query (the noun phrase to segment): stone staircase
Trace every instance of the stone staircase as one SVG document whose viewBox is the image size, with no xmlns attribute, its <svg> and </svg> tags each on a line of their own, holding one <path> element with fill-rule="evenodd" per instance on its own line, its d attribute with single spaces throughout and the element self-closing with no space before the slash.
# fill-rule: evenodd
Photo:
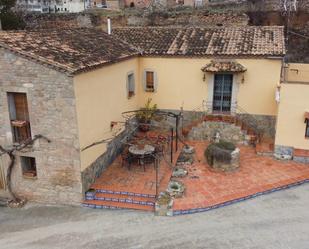
<svg viewBox="0 0 309 249">
<path fill-rule="evenodd" d="M 97 185 L 96 187 L 86 193 L 85 201 L 81 204 L 85 207 L 100 209 L 131 209 L 147 211 L 154 211 L 155 203 L 156 200 L 155 195 L 149 194 L 135 193 L 123 191 L 116 191 L 104 189 Z"/>
<path fill-rule="evenodd" d="M 183 128 L 183 134 L 187 139 L 198 140 L 211 140 L 215 134 L 216 130 L 220 132 L 221 139 L 231 141 L 237 144 L 251 145 L 255 147 L 256 153 L 263 156 L 270 156 L 274 154 L 274 138 L 264 137 L 263 135 L 259 134 L 247 124 L 245 120 L 240 119 L 239 117 L 225 114 L 208 114 L 199 119 L 192 122 L 188 125 Z"/>
<path fill-rule="evenodd" d="M 244 122 L 235 116 L 229 115 L 205 115 L 202 119 L 197 122 L 194 122 L 190 125 L 183 129 L 189 131 L 186 138 L 196 140 L 211 140 L 214 136 L 216 132 L 219 132 L 221 139 L 231 141 L 237 144 L 241 144 L 252 145 L 256 146 L 259 142 L 260 138 L 259 135 Z"/>
</svg>

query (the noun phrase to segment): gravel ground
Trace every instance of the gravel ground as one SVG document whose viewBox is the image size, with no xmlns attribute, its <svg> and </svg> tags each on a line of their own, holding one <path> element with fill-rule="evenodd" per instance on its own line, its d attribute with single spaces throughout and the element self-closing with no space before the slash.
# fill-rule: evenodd
<svg viewBox="0 0 309 249">
<path fill-rule="evenodd" d="M 36 248 L 40 249 L 61 248 L 85 249 L 90 248 L 178 248 L 239 249 L 245 248 L 256 249 L 309 249 L 309 183 L 295 188 L 278 192 L 236 204 L 203 213 L 174 217 L 156 217 L 152 213 L 118 210 L 94 210 L 85 208 L 73 207 L 45 206 L 30 204 L 21 209 L 11 209 L 0 207 L 0 249 L 7 249 Z"/>
</svg>

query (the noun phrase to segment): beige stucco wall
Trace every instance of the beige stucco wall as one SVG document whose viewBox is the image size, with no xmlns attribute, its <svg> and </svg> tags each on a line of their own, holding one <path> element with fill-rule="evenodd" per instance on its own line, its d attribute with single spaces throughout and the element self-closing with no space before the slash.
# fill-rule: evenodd
<svg viewBox="0 0 309 249">
<path fill-rule="evenodd" d="M 305 138 L 305 130 L 304 115 L 306 111 L 309 111 L 309 103 L 308 99 L 309 93 L 309 85 L 303 84 L 285 84 L 287 83 L 281 85 L 280 96 L 280 102 L 279 106 L 277 122 L 276 139 L 275 141 L 276 145 L 288 146 L 300 149 L 309 149 L 309 140 Z"/>
<path fill-rule="evenodd" d="M 286 81 L 295 82 L 305 82 L 309 83 L 309 64 L 294 63 L 290 63 L 286 65 L 285 70 L 285 79 Z"/>
<path fill-rule="evenodd" d="M 128 60 L 110 65 L 96 70 L 78 75 L 74 77 L 74 81 L 76 100 L 80 147 L 82 148 L 95 142 L 112 136 L 110 127 L 111 121 L 123 121 L 121 114 L 122 112 L 136 109 L 138 105 L 137 97 L 138 91 L 134 97 L 127 99 L 126 83 L 127 73 L 134 70 L 136 79 L 138 71 L 138 58 Z M 106 148 L 106 144 L 101 144 L 81 152 L 81 170 L 86 168 L 105 152 Z M 136 81 L 136 87 L 138 84 L 137 80 Z"/>
<path fill-rule="evenodd" d="M 207 74 L 204 82 L 201 69 L 204 65 L 210 62 L 210 59 L 188 58 L 173 58 L 146 57 L 142 58 L 135 58 L 108 66 L 86 73 L 81 74 L 74 77 L 79 133 L 80 147 L 82 148 L 94 142 L 111 136 L 110 127 L 111 121 L 122 121 L 121 113 L 124 111 L 133 110 L 143 106 L 148 98 L 152 98 L 154 103 L 156 103 L 160 109 L 170 109 L 179 110 L 182 106 L 184 110 L 193 110 L 198 107 L 202 107 L 203 101 L 212 101 L 209 96 L 209 92 L 212 92 L 209 87 L 211 81 L 213 81 L 213 74 Z M 275 93 L 276 87 L 280 81 L 281 60 L 255 59 L 237 59 L 237 61 L 247 68 L 244 83 L 241 83 L 242 75 L 235 76 L 234 85 L 237 89 L 234 96 L 240 106 L 248 112 L 253 114 L 270 115 L 277 115 L 277 105 L 275 101 Z M 86 168 L 105 152 L 105 143 L 81 152 L 81 170 Z M 143 85 L 143 72 L 148 69 L 154 70 L 157 75 L 157 91 L 153 93 L 145 92 Z M 136 95 L 131 99 L 127 99 L 126 84 L 127 73 L 131 71 L 135 71 L 135 77 Z"/>
<path fill-rule="evenodd" d="M 163 58 L 145 57 L 140 59 L 140 92 L 139 99 L 140 105 L 143 105 L 147 98 L 152 98 L 154 103 L 157 103 L 159 108 L 164 109 L 180 109 L 181 106 L 186 110 L 192 110 L 201 105 L 203 100 L 212 101 L 208 99 L 208 89 L 209 81 L 213 80 L 211 74 L 207 74 L 206 80 L 203 82 L 203 75 L 201 68 L 206 64 L 210 62 L 210 59 L 184 58 Z M 241 83 L 241 76 L 235 77 L 238 85 L 238 92 L 236 98 L 239 105 L 248 112 L 253 114 L 270 115 L 277 115 L 277 105 L 275 99 L 276 86 L 280 83 L 281 60 L 267 59 L 238 59 L 236 60 L 248 69 L 245 75 L 245 82 Z M 143 91 L 142 76 L 144 69 L 152 69 L 156 71 L 158 80 L 158 87 L 157 92 L 153 93 Z"/>
</svg>

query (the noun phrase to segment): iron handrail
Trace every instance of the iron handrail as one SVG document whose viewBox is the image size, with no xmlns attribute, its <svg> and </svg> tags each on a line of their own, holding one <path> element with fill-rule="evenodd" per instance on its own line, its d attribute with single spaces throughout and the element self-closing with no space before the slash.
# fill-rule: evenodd
<svg viewBox="0 0 309 249">
<path fill-rule="evenodd" d="M 263 134 L 263 130 L 259 127 L 259 122 L 253 115 L 248 112 L 236 102 L 231 104 L 231 113 L 232 115 L 237 115 L 237 118 L 238 119 L 244 123 L 247 127 L 254 131 L 254 132 L 260 139 Z M 211 101 L 205 101 L 204 99 L 203 104 L 204 104 L 206 109 L 205 113 L 208 114 L 212 114 L 214 113 L 213 110 L 212 111 L 213 102 Z M 236 114 L 242 114 L 247 115 L 244 117 L 240 116 L 242 115 L 238 115 Z M 221 113 L 216 111 L 215 113 L 217 114 L 219 114 Z M 222 112 L 222 114 L 227 114 L 224 112 Z"/>
</svg>

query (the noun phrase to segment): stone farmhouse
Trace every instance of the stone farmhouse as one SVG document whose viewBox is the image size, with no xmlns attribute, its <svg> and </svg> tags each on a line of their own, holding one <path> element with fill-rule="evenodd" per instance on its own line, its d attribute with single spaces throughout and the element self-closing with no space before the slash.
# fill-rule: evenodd
<svg viewBox="0 0 309 249">
<path fill-rule="evenodd" d="M 247 27 L 211 28 L 128 28 L 114 29 L 111 35 L 96 29 L 77 29 L 65 30 L 0 32 L 0 144 L 6 146 L 23 141 L 38 134 L 48 137 L 52 142 L 37 141 L 32 147 L 18 153 L 18 160 L 12 176 L 13 190 L 31 200 L 48 203 L 79 204 L 94 179 L 102 173 L 121 151 L 121 139 L 127 135 L 125 127 L 120 127 L 114 139 L 110 142 L 82 150 L 87 146 L 114 134 L 112 127 L 117 122 L 124 119 L 120 113 L 141 108 L 150 97 L 162 110 L 182 111 L 189 117 L 191 112 L 200 106 L 204 106 L 208 112 L 230 115 L 246 114 L 254 117 L 265 134 L 275 145 L 275 152 L 280 156 L 289 155 L 300 161 L 307 161 L 309 129 L 309 107 L 307 101 L 309 86 L 305 84 L 283 82 L 285 46 L 283 27 L 272 26 L 264 27 Z M 6 169 L 7 161 L 2 157 L 1 166 L 2 174 Z M 294 155 L 295 151 L 301 153 Z"/>
</svg>

